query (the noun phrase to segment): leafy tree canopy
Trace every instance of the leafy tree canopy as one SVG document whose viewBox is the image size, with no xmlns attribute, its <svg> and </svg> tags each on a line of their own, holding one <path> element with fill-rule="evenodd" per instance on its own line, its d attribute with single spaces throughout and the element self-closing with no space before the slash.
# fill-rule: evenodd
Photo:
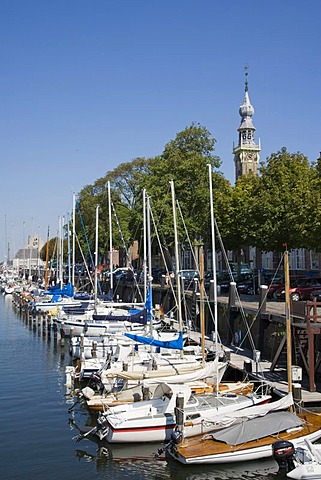
<svg viewBox="0 0 321 480">
<path fill-rule="evenodd" d="M 174 235 L 173 228 L 173 220 L 172 203 L 170 187 L 170 180 L 174 181 L 175 192 L 176 198 L 180 206 L 183 218 L 186 224 L 186 229 L 191 239 L 201 236 L 204 241 L 208 241 L 209 229 L 209 195 L 208 164 L 214 169 L 221 165 L 219 158 L 213 154 L 216 141 L 207 129 L 198 124 L 193 123 L 190 127 L 187 127 L 166 145 L 162 154 L 150 160 L 148 164 L 148 174 L 142 178 L 141 186 L 146 189 L 152 200 L 152 205 L 162 227 L 164 235 L 172 244 Z M 216 172 L 213 185 L 224 188 L 227 182 L 220 173 Z M 183 242 L 186 238 L 181 221 L 179 231 L 179 235 Z"/>
<path fill-rule="evenodd" d="M 285 147 L 271 155 L 260 169 L 261 176 L 257 188 L 253 193 L 252 213 L 253 217 L 253 244 L 265 251 L 281 251 L 283 243 L 287 243 L 289 249 L 296 248 L 307 248 L 314 244 L 311 234 L 313 211 L 315 204 L 316 185 L 318 184 L 318 177 L 317 170 L 309 164 L 308 158 L 301 153 L 289 154 Z"/>
</svg>

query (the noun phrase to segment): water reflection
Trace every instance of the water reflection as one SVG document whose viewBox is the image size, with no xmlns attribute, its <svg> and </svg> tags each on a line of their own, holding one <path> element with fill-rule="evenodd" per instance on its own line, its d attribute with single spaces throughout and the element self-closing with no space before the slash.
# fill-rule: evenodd
<svg viewBox="0 0 321 480">
<path fill-rule="evenodd" d="M 97 445 L 95 453 L 93 453 L 88 445 L 88 449 L 84 448 L 80 448 L 75 450 L 76 455 L 80 461 L 91 462 L 95 462 L 97 470 L 109 470 L 112 466 L 113 471 L 131 472 L 131 476 L 137 474 L 137 478 L 146 478 L 176 480 L 243 480 L 255 479 L 266 480 L 284 480 L 284 473 L 278 473 L 278 468 L 275 462 L 271 459 L 263 459 L 259 462 L 248 462 L 240 464 L 199 466 L 184 466 L 177 463 L 173 460 L 169 458 L 155 458 L 155 452 L 157 452 L 157 446 L 153 445 L 107 445 Z"/>
<path fill-rule="evenodd" d="M 142 478 L 170 480 L 245 480 L 253 479 L 270 480 L 284 480 L 284 474 L 278 472 L 278 467 L 276 463 L 273 459 L 263 459 L 258 462 L 247 462 L 224 465 L 203 465 L 185 466 L 180 464 L 164 455 L 158 458 L 156 454 L 163 444 L 109 444 L 105 441 L 101 441 L 93 435 L 89 435 L 78 443 L 79 447 L 74 451 L 79 461 L 90 462 L 95 462 L 97 471 L 107 470 L 109 474 L 111 468 L 117 476 L 121 472 L 125 477 L 129 472 L 135 478 Z M 70 421 L 74 428 L 83 433 L 85 429 L 77 429 L 74 422 Z"/>
</svg>

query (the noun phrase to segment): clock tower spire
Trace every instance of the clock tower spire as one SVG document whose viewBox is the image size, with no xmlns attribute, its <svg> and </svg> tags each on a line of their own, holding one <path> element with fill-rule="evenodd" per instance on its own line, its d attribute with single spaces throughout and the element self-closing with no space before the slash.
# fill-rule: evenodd
<svg viewBox="0 0 321 480">
<path fill-rule="evenodd" d="M 254 113 L 254 109 L 250 102 L 248 90 L 248 65 L 245 68 L 245 94 L 243 102 L 239 109 L 239 113 L 241 117 L 241 123 L 238 129 L 239 135 L 238 144 L 235 148 L 233 144 L 233 149 L 235 168 L 235 179 L 237 180 L 239 177 L 252 174 L 257 175 L 258 173 L 259 153 L 261 149 L 260 140 L 258 145 L 255 144 L 254 134 L 256 130 L 252 122 L 252 117 Z"/>
</svg>

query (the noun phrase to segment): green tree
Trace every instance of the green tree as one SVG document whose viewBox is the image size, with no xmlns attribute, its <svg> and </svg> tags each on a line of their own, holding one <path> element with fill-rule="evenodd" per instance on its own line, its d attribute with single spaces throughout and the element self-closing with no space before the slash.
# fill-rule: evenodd
<svg viewBox="0 0 321 480">
<path fill-rule="evenodd" d="M 146 189 L 152 200 L 152 206 L 162 227 L 163 235 L 168 239 L 170 244 L 173 244 L 173 219 L 170 180 L 174 181 L 176 198 L 180 206 L 183 218 L 185 222 L 187 231 L 192 241 L 199 236 L 207 243 L 210 235 L 209 222 L 209 202 L 208 163 L 213 169 L 219 167 L 221 163 L 218 157 L 213 154 L 216 141 L 205 127 L 198 124 L 194 123 L 177 134 L 175 139 L 170 141 L 165 147 L 163 153 L 149 161 L 147 175 L 143 176 L 141 186 Z M 227 182 L 219 172 L 215 172 L 213 176 L 213 183 L 216 188 L 225 188 Z M 186 236 L 183 229 L 182 222 L 179 224 L 179 236 L 182 241 L 186 242 Z"/>
<path fill-rule="evenodd" d="M 169 181 L 174 180 L 175 191 L 182 215 L 183 221 L 178 217 L 180 241 L 189 248 L 186 230 L 191 241 L 200 238 L 211 249 L 210 233 L 211 235 L 209 192 L 208 165 L 212 167 L 213 198 L 215 217 L 220 230 L 233 245 L 241 238 L 234 227 L 234 241 L 232 237 L 232 225 L 227 215 L 235 213 L 236 206 L 232 202 L 232 188 L 230 184 L 218 170 L 221 164 L 219 158 L 214 155 L 215 140 L 206 128 L 198 124 L 193 123 L 180 132 L 165 146 L 162 154 L 151 159 L 141 158 L 120 165 L 93 184 L 83 188 L 78 197 L 84 223 L 92 250 L 94 250 L 95 224 L 95 205 L 100 204 L 100 225 L 106 225 L 99 230 L 99 246 L 101 254 L 108 250 L 109 238 L 107 203 L 107 181 L 111 183 L 112 199 L 118 220 L 117 224 L 113 214 L 113 243 L 116 248 L 123 248 L 123 240 L 127 244 L 142 238 L 142 191 L 144 187 L 150 197 L 154 218 L 159 228 L 158 232 L 165 243 L 173 246 L 174 237 L 172 203 Z M 87 250 L 83 234 L 81 241 L 83 249 Z M 78 220 L 77 231 L 82 231 Z M 118 235 L 120 229 L 123 235 Z"/>
<path fill-rule="evenodd" d="M 58 237 L 53 237 L 47 241 L 41 249 L 39 255 L 41 259 L 41 260 L 46 261 L 47 245 L 48 242 L 48 261 L 54 261 L 57 259 L 58 251 L 58 247 L 59 241 Z M 67 239 L 64 239 L 63 241 L 64 257 L 63 261 L 67 263 L 68 257 L 68 244 Z"/>
<path fill-rule="evenodd" d="M 261 176 L 254 197 L 251 212 L 253 219 L 253 244 L 264 251 L 281 251 L 283 243 L 287 243 L 289 249 L 298 248 L 311 248 L 315 246 L 315 240 L 312 235 L 313 225 L 313 213 L 316 206 L 316 193 L 320 181 L 317 170 L 314 166 L 309 164 L 308 158 L 301 153 L 289 154 L 285 147 L 271 155 L 260 169 Z M 317 193 L 318 202 L 320 200 Z"/>
<path fill-rule="evenodd" d="M 132 243 L 137 227 L 133 220 L 135 217 L 135 203 L 138 193 L 140 178 L 146 171 L 147 160 L 143 158 L 137 158 L 130 162 L 124 163 L 109 172 L 103 177 L 96 180 L 93 185 L 88 185 L 83 188 L 79 194 L 78 199 L 78 206 L 76 218 L 76 230 L 81 247 L 87 259 L 90 259 L 86 237 L 87 237 L 92 257 L 95 247 L 96 227 L 96 208 L 99 204 L 99 261 L 103 261 L 106 255 L 110 245 L 109 232 L 109 219 L 108 190 L 107 185 L 109 180 L 111 186 L 112 218 L 112 240 L 114 248 L 119 249 L 127 248 Z"/>
<path fill-rule="evenodd" d="M 221 233 L 225 249 L 235 251 L 239 265 L 241 261 L 241 250 L 254 245 L 254 222 L 253 213 L 255 202 L 255 197 L 259 182 L 259 178 L 253 174 L 248 176 L 240 177 L 236 182 L 235 186 L 225 193 L 222 203 L 224 203 L 224 222 L 221 218 Z"/>
</svg>

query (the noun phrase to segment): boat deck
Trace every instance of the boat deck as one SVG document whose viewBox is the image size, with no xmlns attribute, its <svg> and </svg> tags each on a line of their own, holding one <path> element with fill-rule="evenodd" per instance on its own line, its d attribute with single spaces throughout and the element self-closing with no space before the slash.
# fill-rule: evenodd
<svg viewBox="0 0 321 480">
<path fill-rule="evenodd" d="M 255 448 L 260 448 L 271 445 L 278 440 L 283 440 L 292 441 L 306 435 L 309 435 L 321 429 L 321 415 L 315 414 L 298 414 L 304 421 L 303 428 L 282 432 L 259 439 L 235 446 L 229 445 L 223 442 L 214 440 L 208 435 L 192 437 L 184 440 L 181 444 L 177 446 L 172 453 L 174 457 L 178 458 L 184 463 L 189 463 L 189 459 L 193 463 L 192 459 L 202 458 L 204 460 L 207 458 L 217 455 L 230 454 L 240 452 L 240 457 L 242 451 Z"/>
<path fill-rule="evenodd" d="M 231 366 L 243 371 L 245 370 L 249 372 L 249 376 L 251 380 L 256 380 L 265 382 L 281 392 L 288 393 L 288 381 L 286 368 L 282 366 L 276 366 L 273 372 L 271 370 L 272 363 L 268 360 L 262 358 L 258 363 L 253 358 L 253 352 L 247 349 L 228 345 L 222 345 L 221 347 L 228 356 Z M 302 381 L 295 383 L 300 383 L 301 387 L 302 405 L 308 407 L 313 408 L 314 411 L 321 411 L 321 382 L 317 379 L 317 391 L 313 392 L 309 391 L 309 381 L 303 373 Z M 213 345 L 213 341 L 207 338 L 205 342 L 206 345 L 210 350 Z M 200 340 L 200 334 L 197 332 L 193 332 L 191 336 L 196 340 Z"/>
</svg>

